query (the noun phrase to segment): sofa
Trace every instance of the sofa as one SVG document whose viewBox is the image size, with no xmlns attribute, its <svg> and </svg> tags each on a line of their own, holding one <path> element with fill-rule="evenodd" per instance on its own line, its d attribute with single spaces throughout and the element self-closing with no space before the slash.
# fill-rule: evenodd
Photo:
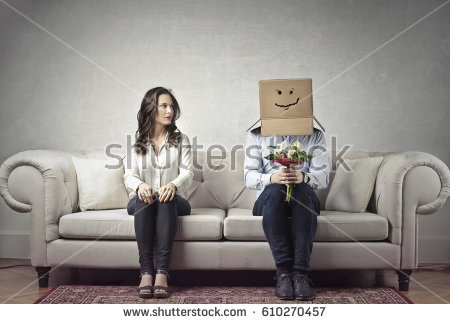
<svg viewBox="0 0 450 324">
<path fill-rule="evenodd" d="M 328 189 L 316 190 L 321 206 L 310 264 L 312 270 L 349 269 L 392 269 L 398 272 L 399 290 L 407 290 L 411 273 L 418 265 L 418 228 L 417 215 L 431 215 L 443 206 L 450 191 L 450 173 L 448 167 L 435 156 L 422 152 L 348 152 L 341 156 L 335 152 L 329 152 L 331 170 Z M 2 163 L 0 170 L 0 193 L 9 207 L 16 211 L 30 214 L 30 239 L 31 263 L 36 269 L 40 287 L 48 287 L 48 279 L 52 269 L 61 267 L 94 268 L 139 269 L 137 244 L 135 239 L 133 216 L 127 214 L 126 208 L 80 211 L 76 171 L 71 157 L 102 158 L 104 151 L 87 151 L 29 150 L 15 154 Z M 179 216 L 178 228 L 173 248 L 171 270 L 272 270 L 276 267 L 262 228 L 262 216 L 251 216 L 256 192 L 245 187 L 243 173 L 244 151 L 240 149 L 212 156 L 212 152 L 194 151 L 194 178 L 185 195 L 192 207 L 191 215 Z M 366 212 L 352 213 L 323 209 L 336 171 L 336 157 L 348 159 L 383 156 L 383 161 L 378 170 L 374 187 Z"/>
</svg>

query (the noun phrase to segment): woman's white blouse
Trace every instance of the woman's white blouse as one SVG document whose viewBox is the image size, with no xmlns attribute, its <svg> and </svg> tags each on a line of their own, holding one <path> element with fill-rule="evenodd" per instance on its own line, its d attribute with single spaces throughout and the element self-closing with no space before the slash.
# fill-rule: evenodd
<svg viewBox="0 0 450 324">
<path fill-rule="evenodd" d="M 167 143 L 168 137 L 167 133 L 165 140 L 161 147 L 159 155 L 156 154 L 151 144 L 147 144 L 147 153 L 144 155 L 136 153 L 133 146 L 124 158 L 123 162 L 125 171 L 123 176 L 125 185 L 130 199 L 136 196 L 136 190 L 141 183 L 144 182 L 149 185 L 158 193 L 159 188 L 169 183 L 175 184 L 177 188 L 177 194 L 186 199 L 186 191 L 193 178 L 192 152 L 189 139 L 186 135 L 182 134 L 182 141 L 176 146 L 171 146 Z"/>
</svg>

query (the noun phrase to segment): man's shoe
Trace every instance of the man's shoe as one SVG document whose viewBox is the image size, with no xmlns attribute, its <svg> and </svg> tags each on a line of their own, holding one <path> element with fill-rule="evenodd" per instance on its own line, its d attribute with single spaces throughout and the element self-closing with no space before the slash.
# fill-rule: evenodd
<svg viewBox="0 0 450 324">
<path fill-rule="evenodd" d="M 277 283 L 276 284 L 275 296 L 281 299 L 286 300 L 290 300 L 294 299 L 294 294 L 292 281 L 291 274 L 289 273 L 283 273 L 281 274 L 276 276 Z"/>
<path fill-rule="evenodd" d="M 312 281 L 307 275 L 301 274 L 297 272 L 293 272 L 292 275 L 293 285 L 294 289 L 294 293 L 295 299 L 300 300 L 310 300 L 315 298 L 315 295 L 311 287 L 312 285 Z"/>
</svg>

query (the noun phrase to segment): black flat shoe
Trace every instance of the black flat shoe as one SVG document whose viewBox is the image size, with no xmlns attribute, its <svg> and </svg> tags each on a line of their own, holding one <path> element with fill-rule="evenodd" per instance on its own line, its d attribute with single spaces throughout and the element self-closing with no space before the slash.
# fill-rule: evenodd
<svg viewBox="0 0 450 324">
<path fill-rule="evenodd" d="M 168 287 L 156 285 L 152 288 L 154 288 L 153 295 L 156 298 L 167 298 L 170 296 L 170 292 L 169 287 Z M 169 275 L 168 275 L 167 271 L 163 270 L 157 270 L 156 273 L 159 274 L 163 274 L 167 277 L 167 281 L 169 279 Z"/>
<path fill-rule="evenodd" d="M 311 300 L 315 298 L 315 295 L 311 287 L 312 285 L 312 281 L 308 276 L 295 272 L 292 275 L 295 299 L 300 300 Z"/>
<path fill-rule="evenodd" d="M 144 287 L 139 287 L 137 288 L 138 296 L 141 298 L 152 298 L 154 295 L 154 287 L 152 286 L 142 286 Z M 153 275 L 153 274 L 149 272 L 145 272 L 140 274 L 139 278 L 142 278 L 143 275 Z"/>
<path fill-rule="evenodd" d="M 294 299 L 293 285 L 292 282 L 291 274 L 289 273 L 283 273 L 281 274 L 276 276 L 275 278 L 277 281 L 276 285 L 275 296 L 283 300 L 290 300 Z"/>
</svg>

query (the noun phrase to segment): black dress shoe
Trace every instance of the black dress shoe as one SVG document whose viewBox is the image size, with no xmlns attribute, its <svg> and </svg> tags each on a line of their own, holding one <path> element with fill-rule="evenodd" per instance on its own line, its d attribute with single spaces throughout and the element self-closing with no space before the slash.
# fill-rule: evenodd
<svg viewBox="0 0 450 324">
<path fill-rule="evenodd" d="M 286 300 L 290 300 L 294 299 L 294 294 L 292 281 L 291 274 L 289 273 L 283 273 L 281 274 L 276 276 L 277 283 L 276 284 L 275 296 L 276 296 L 281 299 Z"/>
<path fill-rule="evenodd" d="M 295 272 L 293 272 L 292 275 L 293 285 L 294 289 L 294 293 L 295 299 L 300 300 L 310 300 L 315 298 L 315 295 L 311 287 L 312 285 L 312 280 L 306 275 Z"/>
</svg>

